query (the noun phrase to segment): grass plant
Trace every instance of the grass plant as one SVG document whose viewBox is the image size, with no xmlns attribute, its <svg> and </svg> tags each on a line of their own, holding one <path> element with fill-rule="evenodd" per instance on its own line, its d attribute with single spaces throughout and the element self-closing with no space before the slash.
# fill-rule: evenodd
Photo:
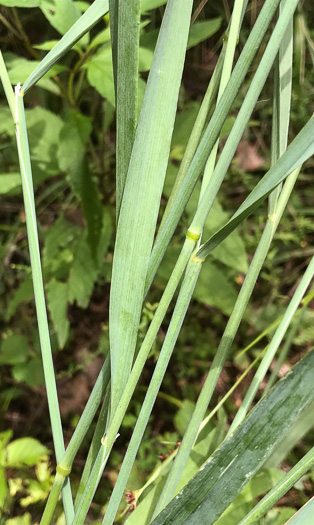
<svg viewBox="0 0 314 525">
<path fill-rule="evenodd" d="M 218 442 L 218 450 L 202 458 L 202 467 L 189 471 L 191 460 L 211 422 L 223 401 L 206 417 L 209 405 L 285 209 L 303 165 L 314 153 L 314 116 L 310 117 L 288 146 L 288 140 L 293 64 L 293 19 L 300 0 L 266 0 L 239 56 L 235 57 L 248 0 L 235 0 L 220 56 L 201 105 L 166 206 L 163 211 L 163 190 L 167 169 L 193 10 L 193 0 L 168 0 L 155 47 L 142 105 L 139 97 L 140 41 L 140 13 L 166 2 L 95 0 L 46 55 L 22 85 L 12 88 L 4 60 L 0 54 L 0 76 L 15 127 L 40 342 L 57 467 L 53 484 L 41 521 L 42 525 L 53 523 L 61 491 L 66 523 L 80 525 L 87 522 L 94 496 L 119 435 L 120 429 L 148 358 L 171 303 L 175 304 L 159 355 L 112 493 L 101 523 L 110 525 L 114 522 L 141 443 L 195 290 L 201 269 L 216 248 L 259 207 L 268 199 L 268 211 L 261 207 L 265 219 L 264 229 L 193 410 L 180 446 L 152 476 L 138 496 L 142 502 L 133 514 L 139 525 L 215 523 L 251 480 L 313 399 L 312 379 L 314 360 L 313 350 L 296 364 L 293 371 L 268 390 L 261 402 L 249 413 L 250 408 L 281 343 L 286 338 L 280 363 L 285 357 L 302 317 L 297 310 L 314 276 L 314 258 L 311 259 L 268 345 L 241 376 L 241 381 L 252 368 L 257 367 L 249 388 L 222 444 Z M 110 350 L 72 437 L 65 451 L 53 362 L 41 264 L 30 152 L 23 97 L 110 11 L 113 77 L 116 106 L 116 231 L 109 305 Z M 274 78 L 272 113 L 271 166 L 226 224 L 220 227 L 202 244 L 203 231 L 240 141 L 271 71 Z M 140 324 L 144 301 L 199 178 L 202 178 L 197 206 L 173 269 L 142 340 L 139 345 Z M 241 520 L 241 525 L 251 523 L 267 512 L 314 463 L 312 450 Z M 76 497 L 72 494 L 70 483 L 73 462 L 90 428 L 98 408 L 100 413 Z M 227 140 L 218 141 L 222 129 L 260 48 L 260 59 Z M 76 97 L 70 96 L 73 123 L 77 118 L 78 128 L 75 136 L 81 149 L 86 131 L 83 116 L 77 117 Z M 84 63 L 93 46 L 89 44 L 88 53 L 80 55 L 82 69 L 77 94 L 85 74 Z M 69 151 L 68 170 L 77 168 L 75 154 Z M 83 206 L 90 187 L 81 184 Z M 97 222 L 97 205 L 90 215 L 90 225 Z M 276 382 L 278 366 L 270 378 L 270 385 Z M 148 511 L 143 504 L 153 494 Z M 132 513 L 125 522 L 132 525 Z M 108 42 L 106 32 L 99 37 Z"/>
</svg>

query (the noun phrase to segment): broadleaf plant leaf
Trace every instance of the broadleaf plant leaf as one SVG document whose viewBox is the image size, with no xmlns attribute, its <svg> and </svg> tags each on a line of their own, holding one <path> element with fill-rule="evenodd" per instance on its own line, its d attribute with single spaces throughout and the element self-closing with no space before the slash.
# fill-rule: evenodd
<svg viewBox="0 0 314 525">
<path fill-rule="evenodd" d="M 28 78 L 23 86 L 23 91 L 26 93 L 62 56 L 64 56 L 67 51 L 73 47 L 75 43 L 95 25 L 109 10 L 109 0 L 95 0 L 93 4 L 90 7 L 65 34 L 58 43 L 44 58 Z"/>
<path fill-rule="evenodd" d="M 177 1 L 169 0 L 164 16 L 148 81 L 131 158 L 120 211 L 113 264 L 109 317 L 111 353 L 113 411 L 119 398 L 130 371 L 134 354 L 143 298 L 145 281 L 156 225 L 161 195 L 166 171 L 186 49 L 192 5 L 191 0 Z"/>
<path fill-rule="evenodd" d="M 270 455 L 273 449 L 287 433 L 302 412 L 314 399 L 313 381 L 314 351 L 310 351 L 258 404 L 246 419 L 203 466 L 196 475 L 153 521 L 154 525 L 195 525 L 200 523 L 213 524 L 259 470 Z"/>
<path fill-rule="evenodd" d="M 198 257 L 203 258 L 207 257 L 212 250 L 217 246 L 263 202 L 268 196 L 292 171 L 305 162 L 308 158 L 314 154 L 314 143 L 313 139 L 314 131 L 314 117 L 312 116 L 308 122 L 300 132 L 283 155 L 278 161 L 267 173 L 250 194 L 226 225 L 213 235 L 200 249 L 197 253 Z"/>
<path fill-rule="evenodd" d="M 63 35 L 75 24 L 80 17 L 80 12 L 78 8 L 73 0 L 41 0 L 40 7 L 43 13 L 51 25 L 53 27 L 60 33 Z"/>
</svg>

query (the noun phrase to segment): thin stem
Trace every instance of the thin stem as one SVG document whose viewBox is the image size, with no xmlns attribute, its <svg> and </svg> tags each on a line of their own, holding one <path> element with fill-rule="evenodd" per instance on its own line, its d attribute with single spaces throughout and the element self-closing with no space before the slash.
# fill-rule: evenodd
<svg viewBox="0 0 314 525">
<path fill-rule="evenodd" d="M 70 473 L 74 459 L 87 433 L 97 410 L 100 402 L 109 383 L 110 379 L 110 359 L 108 355 L 106 360 L 98 377 L 95 385 L 90 396 L 76 428 L 73 434 L 65 452 L 61 460 L 57 466 L 57 473 L 45 508 L 42 525 L 50 523 L 58 498 L 58 494 L 60 494 L 63 484 Z"/>
<path fill-rule="evenodd" d="M 266 32 L 280 0 L 266 0 L 263 7 L 238 60 L 224 93 L 220 100 L 206 129 L 177 195 L 173 202 L 163 226 L 155 242 L 150 259 L 145 288 L 149 288 L 162 258 L 168 245 L 186 204 L 203 169 L 209 154 L 217 139 L 223 124 L 233 103 L 244 78 L 259 46 Z M 202 200 L 203 205 L 206 209 L 206 213 L 202 213 L 201 220 L 198 220 L 197 227 L 201 226 L 202 221 L 206 219 L 224 176 L 232 159 L 233 155 L 262 88 L 274 59 L 282 37 L 283 29 L 281 22 L 275 28 L 263 57 L 263 62 L 257 70 L 235 124 L 232 130 L 233 134 L 232 147 L 232 155 L 225 153 L 224 158 L 224 168 L 210 179 L 210 188 Z M 297 0 L 292 0 L 291 4 L 296 6 Z M 287 12 L 282 23 L 285 25 Z M 200 233 L 201 229 L 197 228 L 196 232 Z M 292 16 L 289 10 L 288 17 Z"/>
<path fill-rule="evenodd" d="M 102 438 L 102 444 L 85 488 L 84 494 L 81 498 L 73 523 L 78 524 L 83 523 L 89 507 L 92 498 L 95 492 L 112 447 L 117 437 L 117 434 L 136 386 L 150 351 L 166 312 L 175 292 L 188 261 L 195 246 L 195 240 L 187 238 L 159 304 L 140 349 L 129 378 L 123 392 L 118 405 L 110 421 L 106 435 Z"/>
<path fill-rule="evenodd" d="M 194 443 L 200 423 L 204 416 L 207 405 L 202 405 L 201 410 L 196 409 L 186 432 L 188 435 L 185 435 L 178 454 L 167 479 L 153 514 L 153 518 L 157 516 L 161 510 L 165 507 L 172 498 L 174 494 L 189 455 Z M 234 6 L 226 48 L 217 100 L 218 104 L 230 79 L 233 61 L 239 33 L 244 11 L 244 6 L 248 3 L 244 0 L 236 0 Z M 200 202 L 205 191 L 213 174 L 219 142 L 219 138 L 214 145 L 206 164 L 201 189 L 199 201 Z M 191 226 L 190 231 L 196 231 Z M 195 418 L 198 423 L 196 427 Z M 191 435 L 189 436 L 189 431 L 191 431 Z M 201 233 L 200 229 L 197 233 Z"/>
<path fill-rule="evenodd" d="M 314 274 L 314 257 L 312 257 L 307 269 L 302 278 L 286 310 L 282 320 L 275 333 L 263 359 L 256 373 L 240 407 L 229 429 L 228 435 L 230 435 L 244 419 L 257 392 L 261 383 L 262 382 L 283 338 L 296 310 L 312 279 Z"/>
<path fill-rule="evenodd" d="M 287 337 L 274 368 L 272 371 L 263 394 L 263 397 L 266 396 L 276 381 L 281 368 L 286 359 L 294 339 L 296 333 L 304 317 L 306 310 L 306 306 L 301 309 L 300 315 L 295 318 Z"/>
<path fill-rule="evenodd" d="M 154 518 L 167 505 L 174 495 L 197 435 L 198 430 L 210 401 L 227 356 L 243 316 L 257 279 L 269 249 L 276 227 L 273 215 L 276 205 L 278 194 L 276 189 L 270 200 L 269 218 L 257 249 L 225 330 L 207 377 L 200 394 L 190 421 L 173 465 L 166 482 L 154 513 Z M 284 143 L 286 139 L 288 130 L 288 123 L 284 126 L 280 127 L 280 113 L 279 104 L 280 84 L 277 80 L 279 73 L 276 78 L 275 86 L 272 149 L 274 163 L 279 154 L 279 144 L 281 136 L 285 138 L 281 141 Z M 236 26 L 231 22 L 231 33 L 233 37 L 233 45 L 231 44 L 230 54 L 226 51 L 228 58 L 228 64 L 226 70 L 227 77 L 222 77 L 222 90 L 230 72 L 232 50 L 239 31 L 240 17 L 235 22 Z M 211 179 L 211 173 L 215 159 L 210 156 L 206 169 L 208 169 L 208 180 L 205 192 L 207 195 Z M 199 228 L 195 230 L 200 231 L 203 226 L 204 216 L 200 222 Z M 193 220 L 190 230 L 195 231 Z M 216 155 L 216 150 L 211 153 Z M 284 208 L 280 208 L 282 213 Z"/>
<path fill-rule="evenodd" d="M 166 370 L 180 331 L 201 267 L 201 260 L 193 258 L 188 266 L 185 278 L 182 284 L 171 321 L 156 366 L 139 415 L 117 480 L 112 494 L 109 503 L 102 525 L 108 525 L 113 523 L 119 505 L 137 453 L 142 438 L 146 427 Z"/>
<path fill-rule="evenodd" d="M 284 478 L 279 481 L 245 517 L 241 521 L 238 525 L 251 525 L 256 523 L 268 510 L 272 508 L 275 503 L 287 493 L 290 488 L 307 472 L 309 471 L 314 464 L 314 446 L 284 477 Z"/>
<path fill-rule="evenodd" d="M 163 227 L 164 222 L 169 213 L 169 211 L 176 196 L 198 146 L 205 126 L 206 120 L 213 105 L 218 91 L 225 54 L 225 41 L 215 68 L 208 86 L 192 130 L 172 189 L 163 215 L 159 230 Z"/>
<path fill-rule="evenodd" d="M 15 120 L 17 145 L 21 174 L 28 237 L 32 272 L 37 318 L 41 348 L 49 409 L 52 428 L 52 432 L 57 462 L 60 461 L 64 453 L 64 446 L 61 421 L 58 400 L 50 341 L 49 331 L 45 299 L 39 247 L 33 185 L 28 141 L 23 100 L 23 93 L 20 92 L 20 87 L 17 85 L 15 97 Z M 68 481 L 64 486 L 63 495 L 63 500 L 67 520 L 70 521 L 74 513 L 71 491 Z"/>
<path fill-rule="evenodd" d="M 104 428 L 106 428 L 109 413 L 110 403 L 110 389 L 111 387 L 109 383 L 107 390 L 104 401 L 102 405 L 92 440 L 84 467 L 80 482 L 77 493 L 74 503 L 74 508 L 76 512 L 79 505 L 94 464 L 101 446 L 101 440 L 104 433 Z"/>
</svg>

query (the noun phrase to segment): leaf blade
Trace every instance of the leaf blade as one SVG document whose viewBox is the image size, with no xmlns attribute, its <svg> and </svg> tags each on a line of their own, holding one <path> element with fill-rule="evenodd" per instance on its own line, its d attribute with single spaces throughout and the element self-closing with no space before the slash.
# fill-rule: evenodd
<svg viewBox="0 0 314 525">
<path fill-rule="evenodd" d="M 313 400 L 314 396 L 311 377 L 314 364 L 314 351 L 312 351 L 297 364 L 272 390 L 255 408 L 248 417 L 205 464 L 198 473 L 158 516 L 153 522 L 154 525 L 178 525 L 182 523 L 189 525 L 200 523 L 204 520 L 209 525 L 215 522 L 220 515 L 259 469 L 270 454 L 272 449 L 289 429 L 302 411 Z"/>
</svg>

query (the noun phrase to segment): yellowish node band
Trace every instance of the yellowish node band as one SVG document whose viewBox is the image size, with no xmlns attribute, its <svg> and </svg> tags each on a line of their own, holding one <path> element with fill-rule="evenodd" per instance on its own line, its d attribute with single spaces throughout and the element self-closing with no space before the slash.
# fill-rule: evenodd
<svg viewBox="0 0 314 525">
<path fill-rule="evenodd" d="M 71 467 L 66 467 L 61 464 L 58 464 L 56 468 L 57 473 L 61 475 L 63 477 L 67 477 L 71 472 Z"/>
<path fill-rule="evenodd" d="M 190 230 L 188 230 L 186 234 L 186 238 L 189 239 L 193 240 L 194 241 L 198 241 L 200 237 L 200 234 L 194 232 Z"/>
<path fill-rule="evenodd" d="M 198 263 L 202 264 L 205 260 L 205 258 L 201 258 L 196 256 L 195 254 L 192 258 L 192 261 Z"/>
</svg>

